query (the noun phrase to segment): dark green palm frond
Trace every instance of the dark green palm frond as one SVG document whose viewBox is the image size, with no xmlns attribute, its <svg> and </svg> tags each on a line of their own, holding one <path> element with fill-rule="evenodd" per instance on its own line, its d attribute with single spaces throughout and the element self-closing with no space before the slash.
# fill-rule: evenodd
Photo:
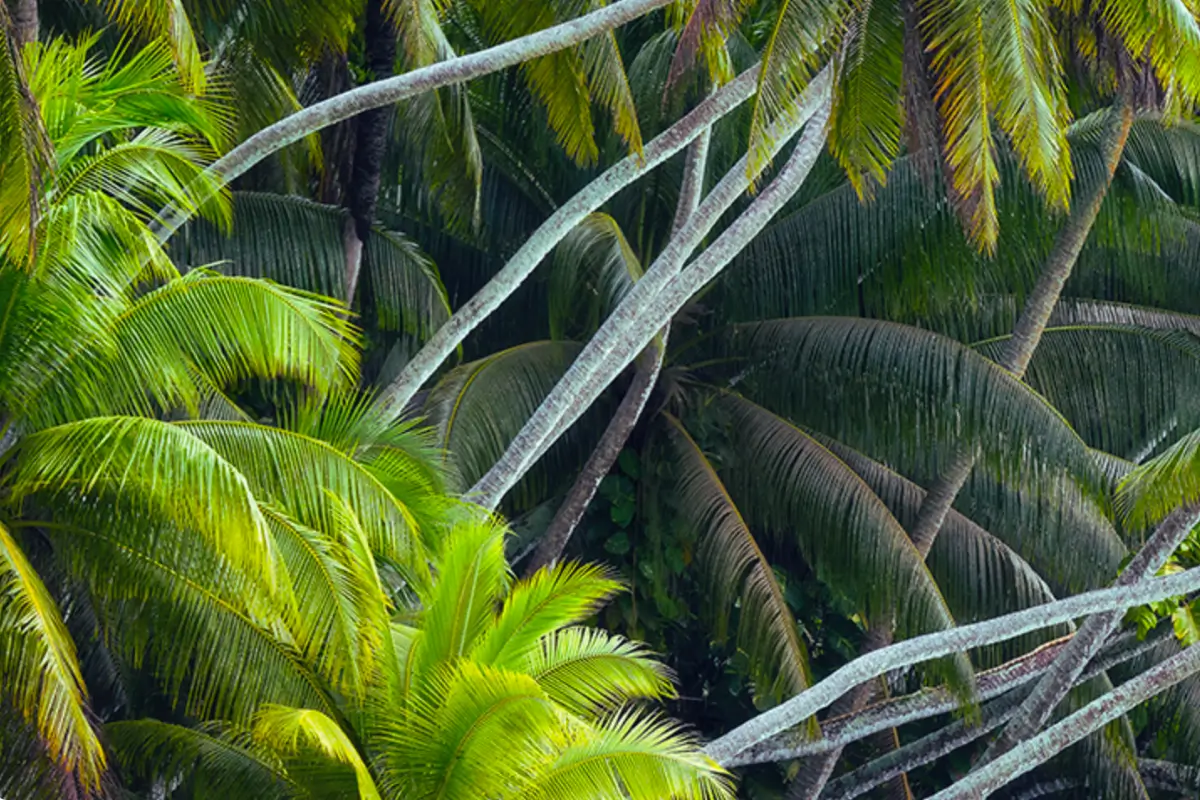
<svg viewBox="0 0 1200 800">
<path fill-rule="evenodd" d="M 600 323 L 621 301 L 643 272 L 641 264 L 617 222 L 609 215 L 597 212 L 590 215 L 566 236 L 555 249 L 549 278 L 548 297 L 551 336 L 555 339 L 583 338 L 593 333 Z"/>
<path fill-rule="evenodd" d="M 322 390 L 355 379 L 357 333 L 338 312 L 338 306 L 317 296 L 258 280 L 221 276 L 198 269 L 138 298 L 129 308 L 93 337 L 76 343 L 53 362 L 42 367 L 47 373 L 44 383 L 29 387 L 20 406 L 33 424 L 40 426 L 96 414 L 117 413 L 152 414 L 156 409 L 189 408 L 193 413 L 210 385 L 222 390 L 249 378 L 293 378 Z"/>
<path fill-rule="evenodd" d="M 451 311 L 445 289 L 438 274 L 437 267 L 416 243 L 396 232 L 376 229 L 365 244 L 366 266 L 365 278 L 369 283 L 375 311 L 375 322 L 382 330 L 400 332 L 413 341 L 414 351 L 451 317 Z"/>
<path fill-rule="evenodd" d="M 884 321 L 835 317 L 806 317 L 737 326 L 730 335 L 730 353 L 743 355 L 754 368 L 744 374 L 745 392 L 799 423 L 828 434 L 884 462 L 903 467 L 907 474 L 935 474 L 937 457 L 968 443 L 977 443 L 989 468 L 1004 481 L 1035 484 L 1040 474 L 1068 469 L 1081 480 L 1096 482 L 1095 465 L 1081 439 L 1057 411 L 1038 394 L 974 350 L 945 337 L 913 327 Z"/>
<path fill-rule="evenodd" d="M 156 420 L 132 417 L 96 417 L 45 429 L 21 439 L 10 458 L 11 467 L 5 478 L 10 504 L 17 505 L 32 494 L 41 497 L 79 493 L 108 492 L 115 498 L 119 515 L 121 498 L 126 496 L 132 507 L 148 508 L 183 527 L 201 531 L 225 556 L 262 574 L 271 574 L 272 548 L 266 525 L 245 475 L 191 431 Z"/>
<path fill-rule="evenodd" d="M 951 509 L 927 558 L 928 565 L 956 620 L 963 624 L 999 616 L 1054 600 L 1054 595 L 1045 581 L 1028 562 L 999 539 L 956 510 Z M 883 465 L 834 440 L 818 436 L 819 440 L 860 476 L 907 530 L 915 524 L 925 493 L 921 487 Z M 995 666 L 1069 632 L 1069 626 L 1058 626 L 1013 639 L 996 646 L 985 648 L 977 653 L 977 663 L 984 667 Z M 1080 531 L 1073 530 L 1070 545 L 1082 549 Z"/>
<path fill-rule="evenodd" d="M 542 638 L 565 626 L 580 623 L 597 612 L 622 587 L 608 570 L 599 566 L 576 564 L 567 562 L 543 569 L 512 586 L 505 597 L 493 624 L 473 646 L 469 656 L 473 661 L 507 669 L 518 668 L 537 649 Z"/>
<path fill-rule="evenodd" d="M 168 42 L 185 89 L 201 94 L 205 91 L 207 80 L 202 57 L 183 0 L 103 0 L 105 12 L 120 24 L 128 27 L 149 39 L 161 39 Z"/>
<path fill-rule="evenodd" d="M 17 712 L 35 729 L 42 745 L 58 767 L 76 778 L 87 792 L 99 790 L 107 765 L 107 759 L 89 718 L 87 695 L 73 643 L 60 615 L 58 607 L 9 530 L 0 523 L 0 685 Z"/>
<path fill-rule="evenodd" d="M 493 622 L 496 604 L 506 595 L 511 579 L 504 551 L 505 529 L 493 521 L 481 520 L 456 526 L 453 535 L 448 537 L 434 560 L 437 580 L 421 597 L 423 608 L 420 625 L 422 636 L 417 669 L 422 671 L 444 663 L 449 664 L 468 656 Z"/>
<path fill-rule="evenodd" d="M 888 172 L 899 152 L 904 121 L 904 108 L 901 83 L 904 25 L 898 5 L 877 0 L 860 0 L 853 4 L 851 28 L 835 95 L 830 134 L 830 150 L 844 168 L 860 196 L 867 195 L 873 184 L 885 184 Z"/>
<path fill-rule="evenodd" d="M 448 464 L 464 488 L 472 485 L 489 470 L 569 366 L 581 347 L 577 343 L 540 341 L 524 344 L 457 367 L 446 374 L 428 395 L 423 411 L 437 432 L 439 445 L 446 451 Z M 575 466 L 582 463 L 607 420 L 602 403 L 596 406 L 549 452 L 510 496 L 519 509 L 531 506 L 557 489 Z"/>
<path fill-rule="evenodd" d="M 159 779 L 169 782 L 178 778 L 186 778 L 195 791 L 238 800 L 287 800 L 303 796 L 303 790 L 292 782 L 279 755 L 254 741 L 249 732 L 226 725 L 207 725 L 191 728 L 151 719 L 109 723 L 104 731 L 115 758 L 126 776 L 150 780 Z"/>
<path fill-rule="evenodd" d="M 708 596 L 704 604 L 712 619 L 715 638 L 724 642 L 732 609 L 738 608 L 738 648 L 748 655 L 755 696 L 758 703 L 775 704 L 804 690 L 811 684 L 808 651 L 771 565 L 707 457 L 676 418 L 664 414 L 668 439 L 672 445 L 674 467 L 678 474 L 674 497 L 684 521 L 699 530 L 699 559 Z"/>
<path fill-rule="evenodd" d="M 1026 381 L 1061 412 L 1089 446 L 1136 462 L 1141 461 L 1176 430 L 1188 430 L 1200 426 L 1200 339 L 1190 332 L 1107 325 L 1077 325 L 1046 329 L 1026 375 Z M 1005 338 L 978 344 L 979 351 L 994 359 L 999 353 Z"/>
<path fill-rule="evenodd" d="M 757 95 L 754 100 L 750 133 L 748 173 L 755 176 L 770 160 L 772 131 L 778 122 L 795 114 L 798 102 L 822 59 L 836 48 L 845 29 L 849 0 L 781 0 L 771 31 L 762 51 Z"/>
<path fill-rule="evenodd" d="M 419 586 L 429 579 L 419 531 L 423 520 L 437 519 L 445 508 L 440 498 L 419 495 L 407 497 L 413 504 L 404 506 L 374 474 L 343 452 L 322 441 L 290 431 L 250 423 L 197 421 L 179 423 L 174 427 L 205 443 L 238 469 L 258 498 L 278 504 L 300 523 L 327 533 L 337 529 L 338 519 L 330 496 L 347 505 L 364 526 L 375 555 L 399 569 L 405 579 Z"/>
<path fill-rule="evenodd" d="M 732 791 L 727 774 L 703 754 L 674 723 L 633 711 L 622 711 L 583 733 L 550 763 L 521 797 L 544 799 L 582 796 L 590 793 L 605 797 L 627 796 L 632 800 L 652 800 L 665 797 L 691 797 L 714 800 L 731 796 Z"/>
<path fill-rule="evenodd" d="M 256 709 L 265 701 L 331 710 L 333 702 L 287 631 L 281 595 L 268 596 L 259 582 L 200 541 L 181 536 L 178 529 L 153 529 L 134 537 L 129 530 L 112 524 L 111 513 L 102 509 L 78 516 L 84 525 L 33 523 L 50 539 L 73 575 L 86 582 L 105 618 L 112 621 L 108 633 L 110 644 L 136 667 L 147 664 L 173 704 L 202 719 L 225 719 L 248 725 Z"/>
<path fill-rule="evenodd" d="M 944 598 L 908 535 L 880 500 L 860 477 L 819 442 L 779 417 L 736 395 L 724 394 L 715 401 L 728 414 L 734 433 L 729 444 L 736 460 L 728 469 L 732 496 L 750 524 L 794 543 L 819 579 L 864 612 L 873 625 L 894 619 L 899 638 L 952 627 L 955 623 Z M 964 656 L 944 667 L 957 689 L 964 690 L 973 684 L 973 673 Z"/>
</svg>

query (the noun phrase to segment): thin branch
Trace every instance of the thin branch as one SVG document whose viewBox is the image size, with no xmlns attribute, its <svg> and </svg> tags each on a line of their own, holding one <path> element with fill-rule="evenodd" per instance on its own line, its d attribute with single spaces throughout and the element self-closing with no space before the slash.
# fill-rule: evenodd
<svg viewBox="0 0 1200 800">
<path fill-rule="evenodd" d="M 1200 571 L 1199 567 L 1176 574 L 1149 579 L 1130 586 L 1115 586 L 1040 605 L 992 619 L 913 638 L 862 656 L 848 663 L 814 686 L 779 705 L 760 714 L 706 746 L 706 754 L 725 765 L 755 745 L 811 716 L 853 687 L 898 668 L 1010 639 L 1023 634 L 1093 614 L 1118 610 L 1187 594 L 1200 589 Z"/>
<path fill-rule="evenodd" d="M 532 465 L 657 334 L 663 320 L 669 319 L 700 289 L 740 252 L 797 190 L 823 148 L 832 90 L 831 70 L 827 67 L 812 81 L 795 114 L 787 115 L 774 142 L 777 151 L 807 120 L 807 126 L 787 165 L 759 196 L 686 271 L 674 273 L 731 204 L 747 190 L 751 179 L 744 156 L 707 196 L 693 216 L 594 335 L 568 371 L 513 440 L 502 457 L 470 492 L 472 500 L 492 510 L 504 495 Z"/>
<path fill-rule="evenodd" d="M 1066 748 L 1131 710 L 1141 703 L 1200 671 L 1200 645 L 1193 645 L 1094 701 L 1034 737 L 1025 741 L 941 792 L 933 796 L 932 800 L 961 800 L 983 797 L 1048 760 Z"/>
<path fill-rule="evenodd" d="M 477 325 L 501 305 L 570 231 L 616 193 L 676 154 L 721 118 L 747 100 L 756 86 L 758 70 L 756 66 L 711 95 L 685 116 L 646 145 L 641 154 L 632 154 L 608 169 L 547 218 L 489 282 L 440 327 L 382 394 L 379 402 L 386 411 L 398 416 L 419 389 Z"/>
<path fill-rule="evenodd" d="M 597 10 L 561 24 L 473 53 L 443 61 L 384 80 L 368 83 L 303 109 L 259 131 L 208 168 L 208 177 L 216 177 L 221 185 L 227 184 L 270 155 L 322 129 L 371 109 L 382 107 L 430 90 L 476 78 L 514 66 L 533 58 L 561 50 L 616 28 L 668 4 L 673 0 L 619 0 Z M 165 241 L 186 221 L 187 215 L 169 207 L 160 214 L 159 241 Z"/>
</svg>

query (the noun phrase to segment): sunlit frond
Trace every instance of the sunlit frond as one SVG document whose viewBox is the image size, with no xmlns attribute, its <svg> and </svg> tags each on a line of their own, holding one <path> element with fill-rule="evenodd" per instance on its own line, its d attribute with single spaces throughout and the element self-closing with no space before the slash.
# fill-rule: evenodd
<svg viewBox="0 0 1200 800">
<path fill-rule="evenodd" d="M 151 39 L 162 39 L 169 42 L 173 56 L 186 89 L 203 95 L 207 81 L 203 61 L 183 0 L 95 0 L 104 4 L 106 12 L 119 23 Z"/>
<path fill-rule="evenodd" d="M 254 724 L 254 735 L 256 739 L 266 742 L 276 749 L 290 754 L 310 748 L 328 758 L 349 766 L 354 770 L 360 800 L 380 800 L 380 794 L 370 770 L 359 752 L 338 724 L 320 711 L 309 709 L 291 708 L 275 705 L 270 705 L 263 708 L 256 716 Z"/>
</svg>

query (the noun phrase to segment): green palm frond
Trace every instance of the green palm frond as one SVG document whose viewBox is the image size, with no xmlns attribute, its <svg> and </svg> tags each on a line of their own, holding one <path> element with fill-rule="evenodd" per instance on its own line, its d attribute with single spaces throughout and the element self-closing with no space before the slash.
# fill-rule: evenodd
<svg viewBox="0 0 1200 800">
<path fill-rule="evenodd" d="M 6 15 L 0 21 L 5 33 L 0 51 L 0 137 L 6 144 L 0 159 L 0 258 L 9 259 L 18 264 L 27 264 L 33 261 L 33 234 L 38 224 L 40 200 L 39 196 L 40 174 L 49 146 L 41 127 L 34 100 L 26 85 L 23 62 L 12 38 L 7 35 L 8 20 Z"/>
<path fill-rule="evenodd" d="M 1175 431 L 1200 427 L 1200 408 L 1197 404 L 1200 376 L 1200 341 L 1193 332 L 1094 324 L 1047 328 L 1026 375 L 1027 382 L 1059 410 L 1090 447 L 1138 462 Z M 977 346 L 985 355 L 996 357 L 1004 338 Z"/>
<path fill-rule="evenodd" d="M 819 442 L 781 418 L 734 394 L 725 394 L 715 401 L 728 416 L 736 434 L 729 443 L 736 461 L 728 467 L 730 493 L 749 524 L 794 542 L 819 579 L 864 611 L 869 620 L 883 623 L 895 617 L 898 636 L 904 637 L 954 626 L 954 620 L 933 578 L 905 531 L 863 480 Z M 957 664 L 956 680 L 968 686 L 972 678 L 969 666 Z"/>
<path fill-rule="evenodd" d="M 356 332 L 338 312 L 338 306 L 319 297 L 259 280 L 221 276 L 198 269 L 138 298 L 125 312 L 111 320 L 106 328 L 66 349 L 55 362 L 40 366 L 47 374 L 42 384 L 29 387 L 20 405 L 33 424 L 40 426 L 96 414 L 117 413 L 153 414 L 156 409 L 189 408 L 193 413 L 210 385 L 222 390 L 250 378 L 292 378 L 323 390 L 335 383 L 352 381 L 356 371 Z"/>
<path fill-rule="evenodd" d="M 1200 500 L 1200 430 L 1193 430 L 1181 436 L 1159 455 L 1139 465 L 1125 477 L 1118 490 L 1118 505 L 1128 524 L 1136 530 L 1145 529 L 1181 505 Z"/>
<path fill-rule="evenodd" d="M 293 783 L 278 755 L 254 741 L 249 732 L 226 725 L 208 725 L 192 728 L 151 719 L 110 723 L 105 729 L 106 739 L 125 775 L 138 778 L 170 780 L 186 776 L 196 791 L 239 800 L 289 800 L 303 795 L 301 788 Z"/>
<path fill-rule="evenodd" d="M 725 40 L 737 27 L 750 4 L 744 0 L 685 0 L 667 8 L 680 16 L 680 28 L 666 83 L 668 89 L 675 87 L 683 76 L 693 68 L 698 58 L 702 57 L 707 68 L 709 79 L 715 83 L 724 83 L 732 78 Z"/>
<path fill-rule="evenodd" d="M 272 705 L 267 705 L 257 714 L 254 724 L 254 735 L 256 739 L 270 744 L 273 748 L 286 753 L 294 753 L 310 749 L 332 760 L 350 766 L 354 771 L 360 800 L 380 800 L 381 796 L 370 771 L 362 756 L 338 724 L 320 711 Z"/>
<path fill-rule="evenodd" d="M 120 24 L 126 26 L 150 39 L 161 39 L 168 42 L 185 89 L 201 94 L 205 91 L 207 80 L 204 63 L 183 0 L 102 0 L 107 14 Z"/>
<path fill-rule="evenodd" d="M 617 222 L 609 215 L 598 212 L 590 215 L 566 236 L 555 249 L 549 278 L 548 297 L 551 337 L 555 339 L 581 338 L 593 333 L 600 323 L 620 302 L 643 273 L 641 264 Z"/>
<path fill-rule="evenodd" d="M 621 586 L 605 568 L 599 566 L 562 563 L 541 570 L 511 587 L 492 625 L 470 650 L 470 658 L 474 661 L 507 669 L 519 667 L 539 646 L 539 640 L 564 626 L 581 622 L 595 613 Z"/>
<path fill-rule="evenodd" d="M 522 798 L 576 797 L 586 794 L 602 797 L 628 797 L 632 800 L 654 800 L 665 797 L 692 797 L 714 800 L 731 796 L 731 788 L 724 772 L 695 748 L 690 739 L 671 723 L 634 712 L 623 712 L 582 733 L 537 776 L 536 783 L 520 794 Z"/>
<path fill-rule="evenodd" d="M 382 330 L 400 332 L 411 338 L 418 347 L 451 317 L 450 305 L 436 266 L 417 244 L 396 232 L 376 229 L 369 237 L 365 247 L 366 265 L 365 280 L 369 282 L 376 323 Z"/>
<path fill-rule="evenodd" d="M 423 520 L 438 519 L 445 508 L 440 498 L 416 494 L 403 498 L 411 503 L 403 504 L 371 471 L 328 443 L 290 431 L 244 422 L 197 421 L 177 423 L 174 427 L 202 442 L 235 467 L 260 500 L 277 504 L 300 523 L 328 533 L 338 528 L 337 508 L 331 497 L 348 506 L 363 526 L 375 555 L 400 570 L 403 577 L 419 586 L 429 580 L 420 535 Z"/>
<path fill-rule="evenodd" d="M 246 476 L 208 444 L 184 428 L 155 420 L 132 417 L 95 417 L 41 430 L 22 439 L 10 458 L 11 467 L 5 478 L 13 506 L 29 496 L 65 498 L 104 491 L 114 497 L 118 518 L 123 497 L 131 509 L 148 508 L 181 526 L 202 532 L 224 555 L 267 576 L 272 572 L 272 546 L 266 525 Z"/>
<path fill-rule="evenodd" d="M 31 724 L 50 757 L 62 770 L 76 777 L 86 791 L 98 791 L 107 766 L 106 756 L 89 717 L 86 689 L 77 659 L 74 644 L 63 622 L 56 604 L 10 531 L 0 523 L 0 684 L 18 713 Z"/>
<path fill-rule="evenodd" d="M 551 700 L 574 714 L 590 719 L 609 713 L 631 701 L 671 697 L 675 694 L 669 674 L 661 662 L 653 658 L 642 645 L 598 629 L 570 627 L 545 635 L 534 650 L 528 654 L 519 671 L 532 676 Z"/>
<path fill-rule="evenodd" d="M 936 456 L 961 447 L 964 442 L 979 443 L 984 461 L 999 478 L 1016 483 L 1034 482 L 1040 474 L 1068 469 L 1081 480 L 1096 482 L 1095 466 L 1082 440 L 1056 410 L 1035 392 L 974 350 L 929 331 L 885 321 L 834 317 L 805 317 L 735 326 L 728 351 L 763 367 L 743 376 L 745 393 L 799 423 L 832 436 L 880 460 L 900 466 L 907 473 L 936 473 Z"/>
<path fill-rule="evenodd" d="M 1176 89 L 1193 102 L 1200 97 L 1200 24 L 1195 7 L 1187 2 L 1176 0 L 1148 0 L 1144 2 L 1131 2 L 1127 0 L 1114 0 L 1103 4 L 1100 14 L 1106 27 L 1118 36 L 1129 53 L 1135 58 L 1146 58 L 1163 86 Z"/>
<path fill-rule="evenodd" d="M 713 629 L 716 640 L 725 640 L 731 611 L 738 607 L 738 648 L 748 654 L 756 701 L 775 704 L 808 688 L 811 683 L 808 651 L 771 565 L 707 457 L 677 419 L 664 415 L 678 477 L 674 496 L 684 520 L 700 531 L 698 556 L 709 596 L 704 605 L 713 619 Z"/>
</svg>

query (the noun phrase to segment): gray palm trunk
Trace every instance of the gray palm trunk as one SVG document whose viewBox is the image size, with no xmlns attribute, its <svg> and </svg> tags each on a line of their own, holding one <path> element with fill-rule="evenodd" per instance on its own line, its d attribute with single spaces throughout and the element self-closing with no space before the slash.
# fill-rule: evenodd
<svg viewBox="0 0 1200 800">
<path fill-rule="evenodd" d="M 608 474 L 639 420 L 654 389 L 664 361 L 670 325 L 664 326 L 656 340 L 639 357 L 635 374 L 618 408 L 545 532 L 526 569 L 527 576 L 558 561 L 604 477 Z M 696 211 L 702 195 L 712 128 L 706 128 L 689 147 L 672 232 L 673 236 Z"/>
<path fill-rule="evenodd" d="M 17 0 L 12 15 L 14 38 L 19 47 L 37 41 L 39 32 L 39 13 L 38 0 Z"/>
</svg>

